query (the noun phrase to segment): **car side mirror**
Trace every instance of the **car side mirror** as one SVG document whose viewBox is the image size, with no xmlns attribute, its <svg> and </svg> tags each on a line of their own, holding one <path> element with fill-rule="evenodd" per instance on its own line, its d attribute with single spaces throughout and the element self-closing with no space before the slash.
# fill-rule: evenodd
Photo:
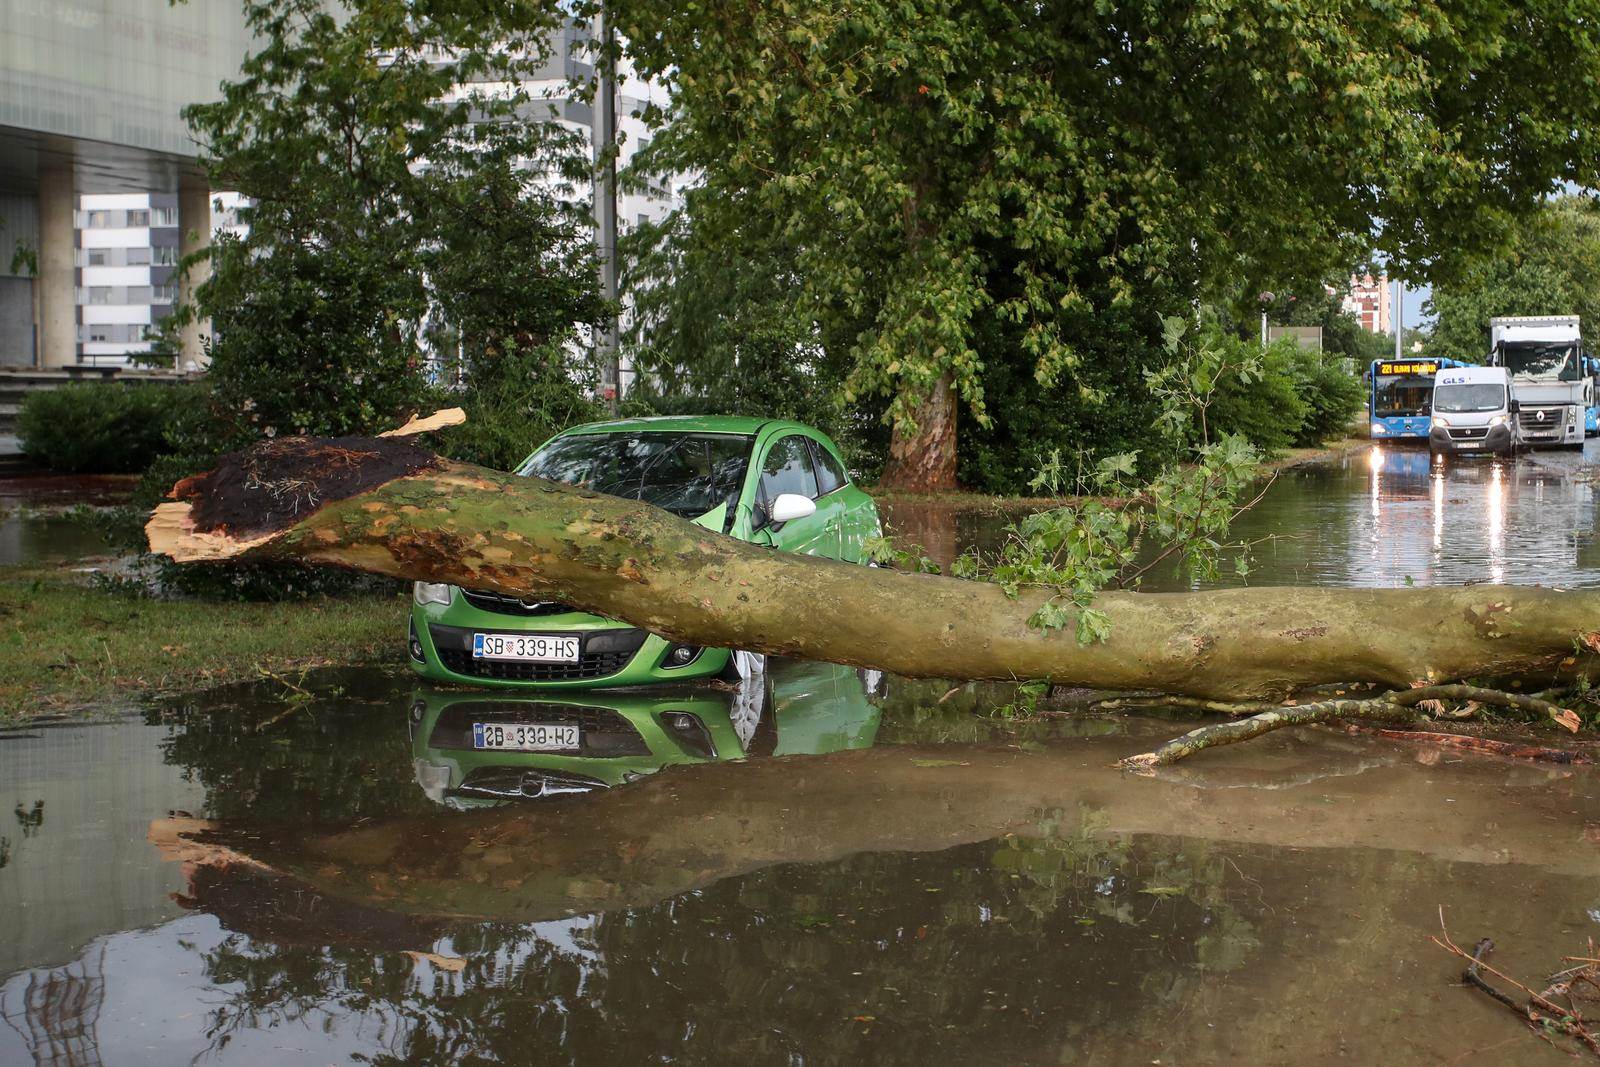
<svg viewBox="0 0 1600 1067">
<path fill-rule="evenodd" d="M 1508 412 L 1512 414 L 1517 414 L 1520 410 L 1520 401 L 1514 398 L 1509 401 Z"/>
<path fill-rule="evenodd" d="M 777 525 L 796 519 L 807 517 L 817 512 L 815 502 L 802 495 L 790 493 L 779 494 L 769 507 L 767 516 L 770 523 Z"/>
</svg>

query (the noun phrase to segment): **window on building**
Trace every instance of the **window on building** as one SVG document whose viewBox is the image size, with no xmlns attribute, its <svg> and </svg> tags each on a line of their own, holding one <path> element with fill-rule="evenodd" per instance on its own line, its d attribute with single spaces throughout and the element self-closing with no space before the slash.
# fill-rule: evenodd
<svg viewBox="0 0 1600 1067">
<path fill-rule="evenodd" d="M 157 246 L 151 249 L 152 258 L 151 262 L 157 265 L 175 265 L 177 261 L 177 250 L 175 246 Z"/>
<path fill-rule="evenodd" d="M 88 302 L 92 305 L 105 305 L 112 303 L 113 290 L 111 286 L 93 286 L 88 288 Z"/>
<path fill-rule="evenodd" d="M 159 227 L 173 227 L 177 225 L 177 212 L 175 208 L 169 207 L 158 207 L 153 209 L 151 225 Z"/>
<path fill-rule="evenodd" d="M 90 228 L 105 228 L 111 226 L 110 216 L 110 212 L 105 210 L 93 210 L 88 212 L 86 225 Z"/>
<path fill-rule="evenodd" d="M 153 286 L 152 302 L 159 304 L 169 304 L 176 302 L 177 286 L 172 284 Z"/>
<path fill-rule="evenodd" d="M 150 304 L 152 297 L 152 286 L 129 286 L 126 290 L 126 303 L 131 305 Z"/>
<path fill-rule="evenodd" d="M 85 249 L 85 266 L 105 266 L 109 264 L 109 259 L 108 250 L 97 248 Z"/>
<path fill-rule="evenodd" d="M 127 211 L 127 218 L 126 225 L 133 227 L 146 227 L 150 225 L 150 211 L 146 209 L 131 209 Z"/>
<path fill-rule="evenodd" d="M 147 248 L 127 248 L 126 253 L 126 264 L 130 266 L 140 266 L 149 265 L 152 260 L 152 250 Z"/>
</svg>

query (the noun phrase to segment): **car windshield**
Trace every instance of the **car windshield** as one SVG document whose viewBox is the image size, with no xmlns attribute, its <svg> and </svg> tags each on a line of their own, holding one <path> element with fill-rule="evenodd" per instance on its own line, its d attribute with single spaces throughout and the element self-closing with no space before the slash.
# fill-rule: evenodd
<svg viewBox="0 0 1600 1067">
<path fill-rule="evenodd" d="M 698 517 L 726 502 L 732 504 L 741 492 L 753 440 L 747 435 L 701 433 L 635 432 L 582 434 L 556 438 L 538 451 L 519 469 L 518 474 L 579 486 L 616 496 L 645 501 L 687 518 Z"/>
<path fill-rule="evenodd" d="M 1504 385 L 1497 383 L 1471 383 L 1465 384 L 1439 385 L 1435 390 L 1433 409 L 1435 413 L 1477 413 L 1499 411 L 1505 406 L 1506 392 Z"/>
<path fill-rule="evenodd" d="M 1413 416 L 1427 413 L 1433 389 L 1433 379 L 1431 375 L 1378 375 L 1375 381 L 1373 401 L 1373 413 L 1375 417 Z"/>
<path fill-rule="evenodd" d="M 1568 358 L 1574 348 L 1571 343 L 1510 342 L 1502 345 L 1501 362 L 1514 376 L 1537 378 L 1548 378 L 1554 375 L 1565 381 L 1575 381 L 1582 377 L 1575 361 Z"/>
</svg>

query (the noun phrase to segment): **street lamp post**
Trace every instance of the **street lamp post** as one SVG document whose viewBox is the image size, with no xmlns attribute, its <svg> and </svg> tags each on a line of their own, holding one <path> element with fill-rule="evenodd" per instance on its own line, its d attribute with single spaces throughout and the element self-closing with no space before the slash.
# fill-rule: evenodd
<svg viewBox="0 0 1600 1067">
<path fill-rule="evenodd" d="M 598 34 L 600 52 L 596 69 L 598 78 L 594 128 L 596 163 L 594 205 L 602 298 L 607 302 L 607 309 L 596 329 L 597 360 L 601 368 L 602 384 L 612 414 L 617 414 L 621 390 L 618 321 L 615 309 L 618 296 L 616 155 L 616 99 L 615 36 L 606 6 L 602 2 L 598 17 Z"/>
</svg>

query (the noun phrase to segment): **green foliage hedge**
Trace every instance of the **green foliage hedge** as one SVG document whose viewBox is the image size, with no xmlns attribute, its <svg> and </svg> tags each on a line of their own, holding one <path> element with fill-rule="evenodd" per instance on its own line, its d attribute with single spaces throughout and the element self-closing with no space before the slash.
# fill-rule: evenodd
<svg viewBox="0 0 1600 1067">
<path fill-rule="evenodd" d="M 188 385 L 145 384 L 127 385 L 114 382 L 73 383 L 58 389 L 31 393 L 24 399 L 17 423 L 23 452 L 33 461 L 54 470 L 76 473 L 135 473 L 145 471 L 167 448 L 168 429 L 204 403 L 204 390 Z"/>
<path fill-rule="evenodd" d="M 1243 339 L 1229 335 L 1216 341 L 1239 349 L 1238 358 L 1254 354 L 1259 360 L 1261 373 L 1246 381 L 1232 380 L 1220 392 L 1209 413 L 1209 428 L 1214 438 L 1219 433 L 1238 433 L 1266 452 L 1277 452 L 1290 447 L 1310 447 L 1346 432 L 1365 394 L 1360 377 L 1343 369 L 1345 360 L 1302 348 L 1291 340 L 1281 339 L 1262 350 L 1254 339 Z"/>
</svg>

